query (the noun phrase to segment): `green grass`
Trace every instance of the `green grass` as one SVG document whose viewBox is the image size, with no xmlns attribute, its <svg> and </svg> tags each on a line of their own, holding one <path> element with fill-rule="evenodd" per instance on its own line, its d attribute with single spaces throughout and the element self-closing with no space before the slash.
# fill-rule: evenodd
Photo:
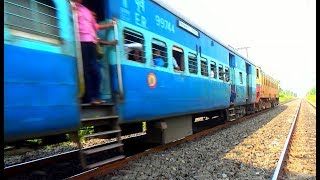
<svg viewBox="0 0 320 180">
<path fill-rule="evenodd" d="M 315 104 L 316 104 L 316 87 L 314 86 L 313 88 L 309 90 L 306 96 L 306 99 L 311 102 Z"/>
<path fill-rule="evenodd" d="M 291 96 L 285 94 L 281 92 L 279 94 L 279 99 L 280 103 L 294 98 L 295 97 Z"/>
<path fill-rule="evenodd" d="M 40 139 L 30 139 L 32 140 L 27 140 L 27 142 L 36 143 L 37 144 L 41 144 L 42 142 L 42 140 Z"/>
<path fill-rule="evenodd" d="M 307 95 L 306 98 L 307 100 L 315 104 L 316 104 L 316 95 Z"/>
<path fill-rule="evenodd" d="M 142 131 L 145 132 L 146 132 L 147 129 L 146 122 L 142 122 Z"/>
<path fill-rule="evenodd" d="M 80 141 L 83 142 L 85 141 L 84 136 L 90 134 L 94 133 L 94 127 L 92 126 L 88 126 L 90 127 L 85 127 L 81 128 L 78 132 L 79 138 L 80 136 Z"/>
</svg>

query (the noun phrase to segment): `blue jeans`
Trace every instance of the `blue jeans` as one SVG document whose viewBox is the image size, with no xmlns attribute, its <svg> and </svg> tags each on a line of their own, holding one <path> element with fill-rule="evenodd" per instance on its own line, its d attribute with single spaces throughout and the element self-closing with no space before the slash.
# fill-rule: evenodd
<svg viewBox="0 0 320 180">
<path fill-rule="evenodd" d="M 233 103 L 235 99 L 235 93 L 231 92 L 230 98 L 230 102 L 232 102 Z"/>
<path fill-rule="evenodd" d="M 83 63 L 84 76 L 85 86 L 85 93 L 83 99 L 83 103 L 87 103 L 95 99 L 100 99 L 100 91 L 99 93 L 100 87 L 101 77 L 100 70 L 100 66 L 98 62 L 97 63 L 96 48 L 96 44 L 92 42 L 81 42 L 81 46 Z"/>
</svg>

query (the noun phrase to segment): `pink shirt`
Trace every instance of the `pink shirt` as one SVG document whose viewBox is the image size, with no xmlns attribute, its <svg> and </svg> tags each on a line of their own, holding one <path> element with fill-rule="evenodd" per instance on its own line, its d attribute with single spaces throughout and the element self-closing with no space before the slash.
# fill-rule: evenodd
<svg viewBox="0 0 320 180">
<path fill-rule="evenodd" d="M 81 42 L 92 42 L 96 43 L 97 41 L 97 33 L 99 29 L 99 26 L 91 13 L 91 11 L 81 4 L 79 3 L 74 3 L 74 4 L 76 7 L 78 19 L 78 28 Z"/>
</svg>

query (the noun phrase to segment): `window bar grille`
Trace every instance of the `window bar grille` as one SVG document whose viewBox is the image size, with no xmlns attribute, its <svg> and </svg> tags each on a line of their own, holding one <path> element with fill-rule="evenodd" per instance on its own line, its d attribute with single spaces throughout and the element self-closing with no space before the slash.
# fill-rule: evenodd
<svg viewBox="0 0 320 180">
<path fill-rule="evenodd" d="M 58 11 L 58 9 L 56 8 L 45 4 L 37 1 L 35 0 L 30 0 L 36 3 L 47 7 L 55 10 Z M 52 3 L 54 3 L 53 1 Z"/>
<path fill-rule="evenodd" d="M 49 24 L 36 20 L 34 20 L 30 18 L 25 17 L 15 14 L 8 12 L 5 11 L 5 13 L 10 15 L 15 16 L 20 18 L 29 20 L 35 22 L 49 26 L 53 27 L 54 28 L 59 29 L 61 28 L 54 25 Z"/>
<path fill-rule="evenodd" d="M 8 23 L 7 24 L 7 25 L 20 28 L 23 29 L 25 29 L 31 31 L 38 32 L 38 33 L 47 35 L 57 37 L 55 38 L 60 38 L 60 36 L 58 36 L 51 34 L 40 31 L 35 30 L 28 28 L 16 25 L 15 25 Z"/>
<path fill-rule="evenodd" d="M 4 1 L 4 2 L 18 7 L 32 11 L 43 15 L 46 16 L 51 17 L 49 18 L 54 18 L 54 19 L 58 20 L 60 19 L 54 16 L 50 15 L 49 15 L 45 13 L 38 11 L 34 9 L 29 8 L 18 4 L 7 1 Z"/>
</svg>

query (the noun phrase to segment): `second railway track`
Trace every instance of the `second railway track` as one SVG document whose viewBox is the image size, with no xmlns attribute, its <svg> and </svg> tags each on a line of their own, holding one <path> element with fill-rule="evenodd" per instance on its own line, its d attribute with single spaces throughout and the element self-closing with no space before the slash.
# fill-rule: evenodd
<svg viewBox="0 0 320 180">
<path fill-rule="evenodd" d="M 284 147 L 274 174 L 273 179 L 316 179 L 316 113 L 314 105 L 307 101 L 303 100 L 297 111 L 295 122 L 292 126 L 292 131 L 289 132 L 287 139 L 287 143 Z"/>
</svg>

